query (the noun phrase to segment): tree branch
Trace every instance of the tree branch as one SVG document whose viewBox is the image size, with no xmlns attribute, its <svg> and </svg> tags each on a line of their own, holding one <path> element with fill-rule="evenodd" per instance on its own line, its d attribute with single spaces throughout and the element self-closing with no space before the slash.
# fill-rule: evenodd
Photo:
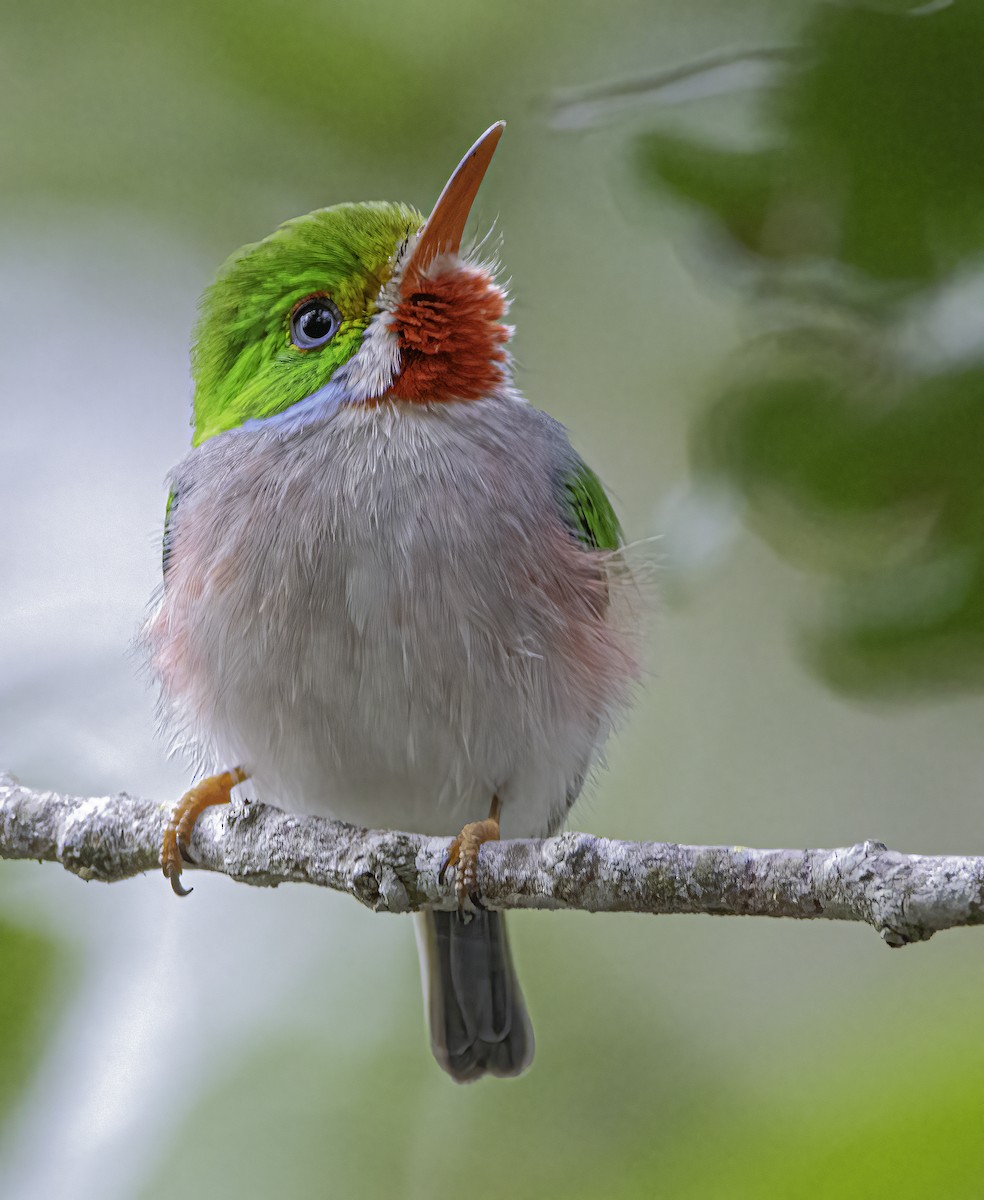
<svg viewBox="0 0 984 1200">
<path fill-rule="evenodd" d="M 516 841 L 485 845 L 480 856 L 479 889 L 484 904 L 497 909 L 576 909 L 595 912 L 690 913 L 863 921 L 874 927 L 891 947 L 927 939 L 937 930 L 984 923 L 984 857 L 902 855 L 875 841 L 835 850 L 763 850 L 615 841 L 574 832 L 539 841 Z M 243 809 L 212 809 L 200 819 L 191 844 L 198 866 L 261 887 L 301 881 L 347 892 L 375 911 L 406 912 L 425 907 L 454 908 L 453 882 L 438 881 L 449 839 L 386 831 L 370 831 L 322 818 L 297 816 L 252 803 Z M 127 795 L 85 799 L 26 789 L 9 775 L 0 774 L 0 858 L 55 861 L 86 880 L 116 881 L 157 868 L 168 806 Z"/>
</svg>

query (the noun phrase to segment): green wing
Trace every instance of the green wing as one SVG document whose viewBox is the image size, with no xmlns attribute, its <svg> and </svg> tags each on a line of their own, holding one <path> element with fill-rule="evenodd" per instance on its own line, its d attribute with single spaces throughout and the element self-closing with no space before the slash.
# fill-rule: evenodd
<svg viewBox="0 0 984 1200">
<path fill-rule="evenodd" d="M 600 481 L 597 476 L 579 457 L 572 469 L 563 479 L 563 496 L 567 517 L 573 532 L 585 545 L 602 550 L 616 550 L 623 544 L 623 535 L 620 523 Z"/>
<path fill-rule="evenodd" d="M 165 514 L 162 544 L 162 574 L 165 581 L 167 576 L 171 553 L 171 536 L 172 532 L 171 521 L 176 507 L 177 497 L 176 493 L 171 489 L 168 496 Z"/>
</svg>

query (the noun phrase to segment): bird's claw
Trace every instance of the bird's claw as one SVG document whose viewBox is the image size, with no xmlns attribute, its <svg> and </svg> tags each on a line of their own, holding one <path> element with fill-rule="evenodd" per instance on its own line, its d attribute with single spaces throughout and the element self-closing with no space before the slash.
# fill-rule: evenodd
<svg viewBox="0 0 984 1200">
<path fill-rule="evenodd" d="M 182 886 L 180 879 L 184 864 L 196 862 L 188 847 L 197 819 L 206 808 L 216 805 L 229 803 L 232 789 L 248 777 L 240 767 L 234 769 L 205 779 L 187 792 L 174 808 L 165 830 L 162 843 L 161 862 L 163 873 L 170 883 L 175 895 L 186 897 L 193 889 Z"/>
<path fill-rule="evenodd" d="M 478 890 L 478 861 L 480 848 L 485 842 L 499 840 L 499 821 L 491 817 L 483 821 L 466 824 L 459 835 L 452 841 L 446 858 L 439 873 L 439 883 L 444 884 L 449 868 L 455 868 L 455 891 L 459 911 L 465 911 L 468 905 L 478 909 L 484 909 Z"/>
<path fill-rule="evenodd" d="M 164 872 L 170 883 L 173 891 L 178 897 L 183 897 L 191 894 L 194 888 L 185 888 L 180 881 L 180 872 L 174 872 L 165 867 Z"/>
<path fill-rule="evenodd" d="M 189 861 L 183 839 L 178 836 L 178 808 L 165 828 L 161 854 L 162 873 L 168 879 L 175 894 L 179 896 L 186 896 L 193 890 L 182 885 L 180 881 L 184 861 Z"/>
</svg>

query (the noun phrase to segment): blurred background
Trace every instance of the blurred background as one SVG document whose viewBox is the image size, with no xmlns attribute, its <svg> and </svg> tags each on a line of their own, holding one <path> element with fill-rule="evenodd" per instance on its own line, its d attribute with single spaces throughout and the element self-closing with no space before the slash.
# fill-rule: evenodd
<svg viewBox="0 0 984 1200">
<path fill-rule="evenodd" d="M 460 155 L 494 118 L 510 125 L 476 205 L 476 232 L 496 221 L 513 290 L 519 385 L 560 420 L 610 488 L 659 596 L 645 689 L 571 825 L 618 837 L 761 846 L 835 846 L 874 836 L 908 852 L 981 853 L 984 685 L 984 83 L 984 7 L 971 2 L 837 4 L 800 0 L 571 0 L 283 5 L 266 0 L 159 5 L 41 0 L 0 9 L 0 404 L 0 763 L 33 786 L 94 795 L 122 789 L 172 800 L 189 778 L 155 738 L 154 697 L 131 645 L 158 579 L 166 472 L 188 445 L 188 342 L 198 295 L 226 254 L 297 213 L 346 199 L 399 198 L 428 209 Z M 363 912 L 351 899 L 301 888 L 260 891 L 208 876 L 179 904 L 160 876 L 104 887 L 34 863 L 0 863 L 0 1194 L 5 1198 L 279 1196 L 517 1197 L 980 1197 L 984 1154 L 981 933 L 961 930 L 897 953 L 861 926 L 705 919 L 514 913 L 512 935 L 539 1042 L 534 1070 L 519 1081 L 455 1088 L 429 1058 L 410 921 Z"/>
</svg>

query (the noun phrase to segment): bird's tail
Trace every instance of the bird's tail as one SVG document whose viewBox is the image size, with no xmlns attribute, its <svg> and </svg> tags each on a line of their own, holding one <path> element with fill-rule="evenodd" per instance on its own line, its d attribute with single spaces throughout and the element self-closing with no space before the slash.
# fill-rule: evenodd
<svg viewBox="0 0 984 1200">
<path fill-rule="evenodd" d="M 520 1075 L 531 1063 L 534 1050 L 533 1031 L 513 967 L 502 913 L 480 909 L 468 919 L 456 912 L 428 911 L 417 914 L 417 929 L 425 1002 L 428 1012 L 432 1050 L 440 1066 L 458 1082 L 472 1082 L 487 1073 L 500 1076 Z"/>
</svg>

